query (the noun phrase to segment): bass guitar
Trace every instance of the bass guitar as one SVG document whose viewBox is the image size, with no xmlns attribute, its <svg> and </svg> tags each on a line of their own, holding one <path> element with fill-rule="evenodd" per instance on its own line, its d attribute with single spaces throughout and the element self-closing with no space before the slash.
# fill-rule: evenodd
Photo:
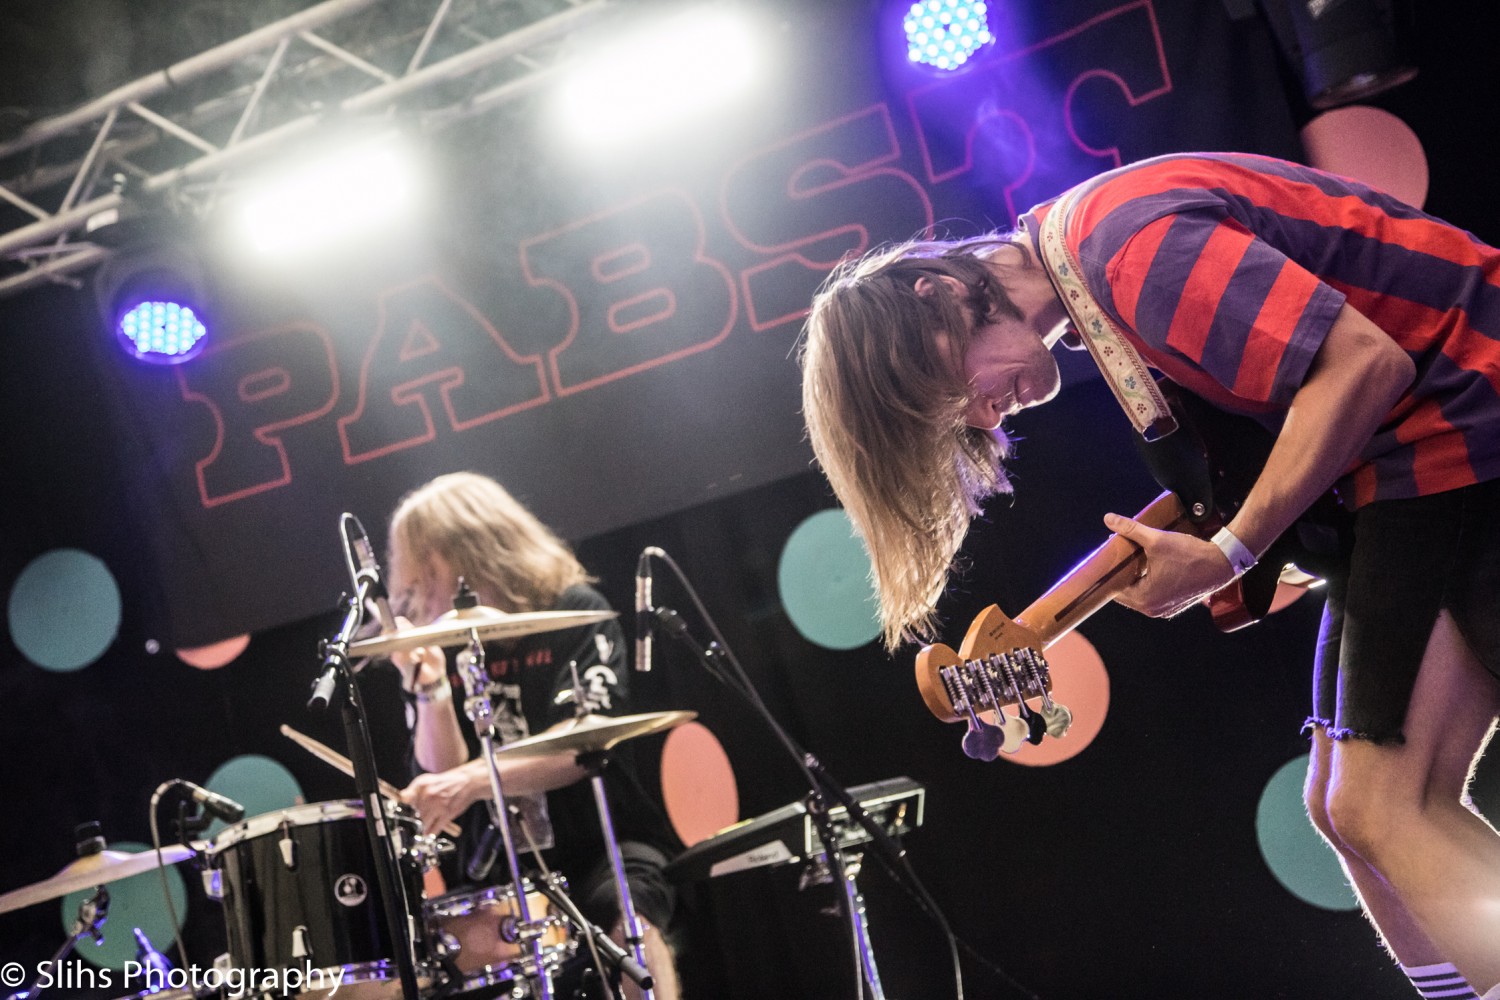
<svg viewBox="0 0 1500 1000">
<path fill-rule="evenodd" d="M 989 760 L 1002 751 L 1012 753 L 1049 735 L 1061 738 L 1071 722 L 1071 713 L 1051 698 L 1051 677 L 1042 652 L 1111 600 L 1138 577 L 1144 565 L 1142 549 L 1118 535 L 1113 535 L 1012 621 L 993 604 L 975 618 L 957 651 L 942 643 L 924 647 L 916 657 L 916 682 L 926 705 L 941 721 L 968 723 L 962 746 L 969 756 Z M 1225 497 L 1243 497 L 1269 450 L 1269 435 L 1243 418 L 1216 415 L 1196 406 L 1191 416 L 1206 456 L 1236 454 L 1243 460 L 1227 467 L 1205 463 L 1215 509 L 1188 511 L 1175 492 L 1164 492 L 1135 517 L 1138 522 L 1157 529 L 1186 532 L 1206 539 L 1231 518 L 1239 503 Z M 1317 580 L 1293 563 L 1315 566 L 1333 550 L 1339 517 L 1329 496 L 1322 499 L 1294 531 L 1287 531 L 1249 572 L 1210 597 L 1207 602 L 1217 627 L 1231 632 L 1267 615 L 1280 581 L 1305 585 Z M 1175 409 L 1195 400 L 1172 399 Z M 1008 717 L 1004 709 L 1015 704 L 1018 714 Z M 1309 546 L 1306 538 L 1315 536 L 1319 544 Z M 1035 709 L 1027 701 L 1040 699 Z"/>
</svg>

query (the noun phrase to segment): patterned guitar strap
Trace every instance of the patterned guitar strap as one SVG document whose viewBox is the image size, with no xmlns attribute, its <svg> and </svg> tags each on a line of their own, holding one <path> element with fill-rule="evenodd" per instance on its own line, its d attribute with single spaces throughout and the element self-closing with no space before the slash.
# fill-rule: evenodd
<svg viewBox="0 0 1500 1000">
<path fill-rule="evenodd" d="M 1083 282 L 1077 260 L 1064 238 L 1067 217 L 1073 205 L 1070 192 L 1058 199 L 1041 223 L 1040 238 L 1043 262 L 1072 320 L 1075 329 L 1134 427 L 1146 441 L 1155 441 L 1174 432 L 1179 425 L 1142 358 L 1102 308 Z"/>
<path fill-rule="evenodd" d="M 1191 521 L 1202 524 L 1215 515 L 1214 486 L 1206 454 L 1197 428 L 1182 426 L 1142 358 L 1084 284 L 1078 262 L 1064 238 L 1067 217 L 1074 200 L 1067 193 L 1056 202 L 1041 223 L 1040 241 L 1044 264 L 1067 309 L 1077 333 L 1137 432 L 1136 447 L 1156 482 L 1179 497 Z"/>
</svg>

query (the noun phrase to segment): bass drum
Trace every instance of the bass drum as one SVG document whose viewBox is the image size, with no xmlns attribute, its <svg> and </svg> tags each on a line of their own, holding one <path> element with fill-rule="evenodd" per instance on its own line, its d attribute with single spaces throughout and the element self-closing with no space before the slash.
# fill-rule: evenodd
<svg viewBox="0 0 1500 1000">
<path fill-rule="evenodd" d="M 384 1000 L 401 997 L 396 946 L 387 930 L 381 894 L 361 801 L 339 801 L 308 804 L 256 816 L 222 830 L 212 843 L 205 877 L 209 895 L 221 899 L 226 921 L 229 964 L 259 982 L 278 969 L 283 983 L 292 982 L 275 994 L 309 998 L 337 995 L 344 1000 Z M 415 936 L 412 946 L 421 986 L 431 985 L 422 915 L 422 869 L 414 848 L 422 827 L 410 811 L 388 805 L 389 835 L 398 856 L 407 925 Z"/>
</svg>

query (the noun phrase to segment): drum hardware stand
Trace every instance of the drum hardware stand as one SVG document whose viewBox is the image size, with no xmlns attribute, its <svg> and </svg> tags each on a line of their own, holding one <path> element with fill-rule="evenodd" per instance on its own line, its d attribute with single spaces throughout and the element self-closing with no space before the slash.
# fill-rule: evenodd
<svg viewBox="0 0 1500 1000">
<path fill-rule="evenodd" d="M 107 919 L 110 897 L 106 888 L 101 884 L 89 895 L 80 901 L 75 921 L 68 937 L 48 962 L 38 967 L 38 974 L 29 989 L 11 994 L 6 1000 L 32 1000 L 43 991 L 40 984 L 47 970 L 56 969 L 85 937 L 91 937 L 97 945 L 102 945 L 104 940 L 103 926 Z M 79 826 L 79 834 L 92 833 L 77 843 L 77 853 L 80 858 L 96 854 L 104 849 L 105 840 L 98 832 L 98 823 L 87 823 Z"/>
<path fill-rule="evenodd" d="M 603 960 L 618 974 L 623 973 L 644 990 L 653 988 L 653 980 L 648 970 L 637 964 L 632 955 L 614 941 L 603 928 L 587 920 L 572 900 L 560 889 L 543 879 L 536 888 L 555 904 L 578 929 L 589 937 L 600 952 Z M 598 974 L 605 976 L 605 970 L 601 969 Z"/>
<path fill-rule="evenodd" d="M 609 759 L 607 751 L 580 752 L 576 757 L 576 763 L 589 773 L 604 842 L 615 882 L 625 941 L 633 963 L 622 961 L 616 964 L 641 988 L 644 1000 L 653 1000 L 653 981 L 644 955 L 644 937 L 633 903 L 624 869 L 624 864 L 606 795 L 602 775 Z M 591 714 L 575 661 L 569 664 L 572 677 L 575 721 L 583 719 Z"/>
<path fill-rule="evenodd" d="M 620 955 L 619 968 L 641 988 L 644 1000 L 652 1000 L 654 981 L 649 971 L 644 954 L 644 937 L 633 903 L 625 874 L 624 864 L 605 791 L 602 774 L 608 762 L 608 753 L 601 751 L 578 753 L 576 762 L 589 773 L 597 810 L 600 816 L 601 830 L 614 879 L 628 953 Z"/>
<path fill-rule="evenodd" d="M 414 944 L 416 929 L 405 917 L 411 910 L 405 898 L 405 881 L 400 877 L 399 862 L 385 813 L 365 711 L 348 655 L 348 645 L 362 624 L 367 600 L 374 600 L 377 590 L 384 592 L 378 578 L 365 573 L 355 574 L 356 594 L 348 599 L 343 621 L 334 637 L 321 643 L 323 667 L 307 706 L 311 709 L 327 708 L 341 679 L 346 696 L 342 704 L 342 714 L 357 792 L 364 805 L 365 821 L 372 850 L 387 928 L 394 946 L 395 960 L 404 1000 L 419 1000 L 420 990 L 415 969 Z"/>
<path fill-rule="evenodd" d="M 692 636 L 680 615 L 669 607 L 655 607 L 649 612 L 668 634 L 682 642 L 695 655 L 707 672 L 741 697 L 758 713 L 776 738 L 792 756 L 808 784 L 807 810 L 823 848 L 830 879 L 842 883 L 841 908 L 848 920 L 857 995 L 863 997 L 868 986 L 872 1000 L 885 1000 L 869 936 L 863 898 L 854 881 L 860 865 L 846 861 L 829 816 L 827 798 L 832 797 L 845 806 L 849 815 L 868 829 L 878 844 L 891 840 L 830 775 L 814 755 L 800 748 L 776 720 L 728 652 L 716 640 L 705 647 Z"/>
<path fill-rule="evenodd" d="M 486 761 L 492 801 L 490 808 L 491 821 L 501 834 L 504 852 L 515 893 L 518 920 L 516 926 L 517 940 L 528 942 L 533 960 L 538 1000 L 553 1000 L 554 994 L 551 970 L 547 964 L 541 938 L 546 929 L 543 922 L 533 921 L 512 832 L 495 753 L 495 723 L 482 642 L 476 629 L 472 633 L 466 653 L 458 659 L 465 692 L 464 712 L 473 725 L 481 745 L 482 758 Z M 477 596 L 461 577 L 453 603 L 456 611 L 477 606 Z"/>
</svg>

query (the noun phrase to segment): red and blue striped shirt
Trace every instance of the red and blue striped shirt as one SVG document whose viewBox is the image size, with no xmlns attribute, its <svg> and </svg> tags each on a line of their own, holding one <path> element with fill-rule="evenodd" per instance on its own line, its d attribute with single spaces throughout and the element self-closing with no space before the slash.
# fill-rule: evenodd
<svg viewBox="0 0 1500 1000">
<path fill-rule="evenodd" d="M 1417 377 L 1336 488 L 1351 508 L 1376 500 L 1434 494 L 1500 476 L 1500 251 L 1455 227 L 1362 184 L 1289 162 L 1242 154 L 1188 154 L 1159 157 L 1102 174 L 1079 187 L 1065 233 L 1090 290 L 1146 360 L 1173 381 L 1224 409 L 1255 415 L 1275 428 L 1345 301 L 1390 335 L 1416 363 Z M 1032 210 L 1026 227 L 1034 235 L 1052 202 Z"/>
</svg>

